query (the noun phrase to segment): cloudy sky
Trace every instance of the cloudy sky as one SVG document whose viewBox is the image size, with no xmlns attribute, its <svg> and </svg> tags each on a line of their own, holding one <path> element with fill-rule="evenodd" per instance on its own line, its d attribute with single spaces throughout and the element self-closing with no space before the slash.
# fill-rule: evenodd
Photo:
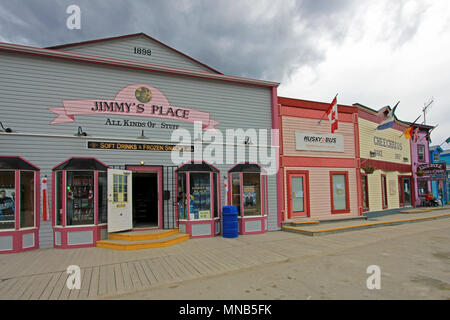
<svg viewBox="0 0 450 320">
<path fill-rule="evenodd" d="M 143 32 L 227 74 L 281 82 L 278 95 L 290 97 L 329 102 L 339 93 L 338 103 L 347 104 L 359 103 L 375 109 L 401 101 L 396 114 L 402 120 L 413 121 L 419 116 L 425 103 L 434 101 L 427 117 L 427 124 L 439 125 L 432 135 L 433 144 L 441 144 L 450 134 L 450 1 L 446 0 L 267 0 L 236 1 L 222 0 L 112 0 L 105 1 L 83 0 L 0 0 L 0 41 L 41 47 L 139 32 Z M 81 7 L 81 30 L 68 30 L 66 9 L 71 3 Z M 442 147 L 450 149 L 450 145 L 444 143 Z"/>
</svg>

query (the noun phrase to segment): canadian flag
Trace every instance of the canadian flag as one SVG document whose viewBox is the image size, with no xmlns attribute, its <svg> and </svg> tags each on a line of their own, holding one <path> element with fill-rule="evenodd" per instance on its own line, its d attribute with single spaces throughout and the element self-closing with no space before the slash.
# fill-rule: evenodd
<svg viewBox="0 0 450 320">
<path fill-rule="evenodd" d="M 338 114 L 337 95 L 333 100 L 327 112 L 327 115 L 329 120 L 331 124 L 331 133 L 334 133 L 338 128 Z"/>
<path fill-rule="evenodd" d="M 41 189 L 42 197 L 43 217 L 43 221 L 47 221 L 48 219 L 49 206 L 48 199 L 48 191 L 47 182 L 47 178 L 46 176 L 41 179 Z"/>
</svg>

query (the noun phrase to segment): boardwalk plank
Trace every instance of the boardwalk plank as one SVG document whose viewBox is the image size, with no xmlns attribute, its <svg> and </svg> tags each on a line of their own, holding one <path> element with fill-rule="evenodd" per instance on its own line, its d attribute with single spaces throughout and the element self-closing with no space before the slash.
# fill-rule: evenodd
<svg viewBox="0 0 450 320">
<path fill-rule="evenodd" d="M 53 291 L 55 286 L 62 275 L 62 273 L 53 273 L 51 278 L 48 284 L 39 298 L 41 300 L 46 300 L 50 299 L 50 297 Z"/>
<path fill-rule="evenodd" d="M 81 288 L 78 294 L 77 299 L 85 299 L 87 298 L 89 294 L 89 290 L 92 274 L 92 268 L 85 268 L 81 269 L 83 270 L 81 285 Z"/>
<path fill-rule="evenodd" d="M 100 269 L 97 265 L 96 267 L 93 267 L 92 272 L 90 284 L 89 288 L 89 292 L 88 297 L 91 298 L 96 297 L 98 296 L 99 288 L 99 281 Z"/>
</svg>

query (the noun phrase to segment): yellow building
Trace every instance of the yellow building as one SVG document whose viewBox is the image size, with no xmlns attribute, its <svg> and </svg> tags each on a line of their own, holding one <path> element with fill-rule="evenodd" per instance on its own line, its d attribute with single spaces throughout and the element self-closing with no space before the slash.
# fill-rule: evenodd
<svg viewBox="0 0 450 320">
<path fill-rule="evenodd" d="M 389 106 L 376 111 L 359 104 L 354 104 L 358 109 L 359 142 L 361 174 L 361 192 L 363 211 L 377 211 L 411 206 L 414 202 L 414 189 L 412 177 L 411 156 L 411 152 L 410 141 L 404 137 L 403 132 L 408 128 L 407 124 L 395 119 L 393 126 L 387 129 L 381 130 L 376 130 L 380 123 L 386 119 L 391 109 Z"/>
</svg>

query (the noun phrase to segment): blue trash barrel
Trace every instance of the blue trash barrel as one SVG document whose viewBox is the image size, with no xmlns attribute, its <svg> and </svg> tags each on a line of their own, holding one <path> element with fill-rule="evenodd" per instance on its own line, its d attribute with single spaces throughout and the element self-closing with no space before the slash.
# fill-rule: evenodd
<svg viewBox="0 0 450 320">
<path fill-rule="evenodd" d="M 222 213 L 223 219 L 223 237 L 228 238 L 234 238 L 238 237 L 238 210 L 236 206 L 224 206 L 223 209 Z"/>
</svg>

